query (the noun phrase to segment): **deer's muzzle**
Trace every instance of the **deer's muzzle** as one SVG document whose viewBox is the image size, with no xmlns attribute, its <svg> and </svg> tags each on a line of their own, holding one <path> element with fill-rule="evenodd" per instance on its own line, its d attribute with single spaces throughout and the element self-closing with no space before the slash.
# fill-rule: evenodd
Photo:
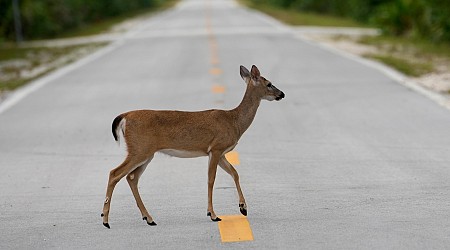
<svg viewBox="0 0 450 250">
<path fill-rule="evenodd" d="M 278 101 L 285 97 L 285 95 L 282 91 L 281 94 L 274 99 Z"/>
</svg>

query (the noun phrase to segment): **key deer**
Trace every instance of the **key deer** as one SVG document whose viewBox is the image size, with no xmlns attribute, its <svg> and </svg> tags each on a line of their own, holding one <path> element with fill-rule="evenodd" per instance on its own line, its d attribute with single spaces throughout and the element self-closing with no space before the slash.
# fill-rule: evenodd
<svg viewBox="0 0 450 250">
<path fill-rule="evenodd" d="M 225 154 L 232 150 L 237 144 L 239 139 L 251 124 L 262 99 L 271 101 L 276 100 L 278 101 L 285 97 L 284 93 L 278 89 L 268 80 L 261 76 L 257 67 L 253 65 L 250 72 L 244 66 L 240 66 L 240 74 L 247 86 L 245 94 L 240 104 L 232 110 L 208 110 L 196 112 L 176 111 L 136 110 L 121 114 L 115 118 L 112 124 L 112 132 L 115 140 L 119 142 L 119 134 L 122 132 L 128 153 L 124 161 L 117 167 L 110 171 L 102 214 L 104 227 L 110 228 L 108 220 L 113 190 L 117 184 L 125 175 L 143 218 L 149 225 L 156 225 L 152 217 L 144 206 L 138 190 L 138 180 L 154 156 L 158 152 L 177 157 L 187 158 L 203 156 L 209 156 L 208 173 L 208 200 L 207 215 L 214 221 L 220 221 L 213 208 L 213 186 L 215 181 L 217 166 L 218 165 L 233 178 L 238 192 L 240 213 L 247 216 L 247 206 L 240 185 L 239 176 L 235 168 L 225 159 Z"/>
</svg>

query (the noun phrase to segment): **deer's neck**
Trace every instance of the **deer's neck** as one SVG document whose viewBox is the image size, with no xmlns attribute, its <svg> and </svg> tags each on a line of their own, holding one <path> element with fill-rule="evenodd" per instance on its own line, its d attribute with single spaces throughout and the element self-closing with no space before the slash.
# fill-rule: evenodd
<svg viewBox="0 0 450 250">
<path fill-rule="evenodd" d="M 261 101 L 260 97 L 253 96 L 251 93 L 249 85 L 241 102 L 236 108 L 231 111 L 235 113 L 236 121 L 236 122 L 240 135 L 241 135 L 246 131 L 253 121 Z"/>
</svg>

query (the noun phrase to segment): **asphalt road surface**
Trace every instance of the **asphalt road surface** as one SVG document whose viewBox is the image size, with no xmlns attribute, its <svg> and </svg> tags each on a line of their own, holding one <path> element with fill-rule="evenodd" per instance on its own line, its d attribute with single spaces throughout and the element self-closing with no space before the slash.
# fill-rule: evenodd
<svg viewBox="0 0 450 250">
<path fill-rule="evenodd" d="M 156 15 L 109 47 L 65 71 L 47 79 L 22 99 L 0 113 L 0 249 L 50 248 L 97 249 L 133 249 L 142 248 L 165 249 L 294 249 L 441 249 L 450 247 L 450 111 L 390 79 L 379 71 L 301 40 L 285 27 L 260 14 L 225 0 L 184 0 L 173 10 Z M 151 227 L 144 223 L 127 183 L 123 179 L 116 187 L 111 206 L 110 230 L 102 226 L 101 214 L 109 171 L 123 161 L 125 149 L 116 145 L 110 131 L 111 122 L 117 114 L 134 109 L 165 109 L 200 110 L 213 108 L 230 109 L 238 105 L 246 88 L 239 75 L 239 66 L 256 64 L 263 75 L 285 92 L 286 98 L 279 102 L 262 102 L 255 120 L 236 148 L 241 163 L 237 167 L 248 206 L 248 217 L 254 237 L 252 242 L 222 243 L 217 224 L 207 218 L 207 158 L 181 159 L 157 155 L 141 178 L 140 189 L 144 202 L 159 226 Z M 219 215 L 239 214 L 237 194 L 232 179 L 219 168 L 214 193 L 215 212 Z"/>
</svg>

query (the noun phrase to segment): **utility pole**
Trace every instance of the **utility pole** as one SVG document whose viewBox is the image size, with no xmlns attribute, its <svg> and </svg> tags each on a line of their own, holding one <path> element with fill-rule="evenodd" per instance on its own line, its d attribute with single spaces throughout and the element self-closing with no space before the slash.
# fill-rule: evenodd
<svg viewBox="0 0 450 250">
<path fill-rule="evenodd" d="M 23 38 L 22 27 L 20 9 L 19 4 L 19 0 L 12 0 L 13 11 L 14 17 L 14 21 L 16 38 L 16 42 L 19 44 L 23 42 Z"/>
</svg>

